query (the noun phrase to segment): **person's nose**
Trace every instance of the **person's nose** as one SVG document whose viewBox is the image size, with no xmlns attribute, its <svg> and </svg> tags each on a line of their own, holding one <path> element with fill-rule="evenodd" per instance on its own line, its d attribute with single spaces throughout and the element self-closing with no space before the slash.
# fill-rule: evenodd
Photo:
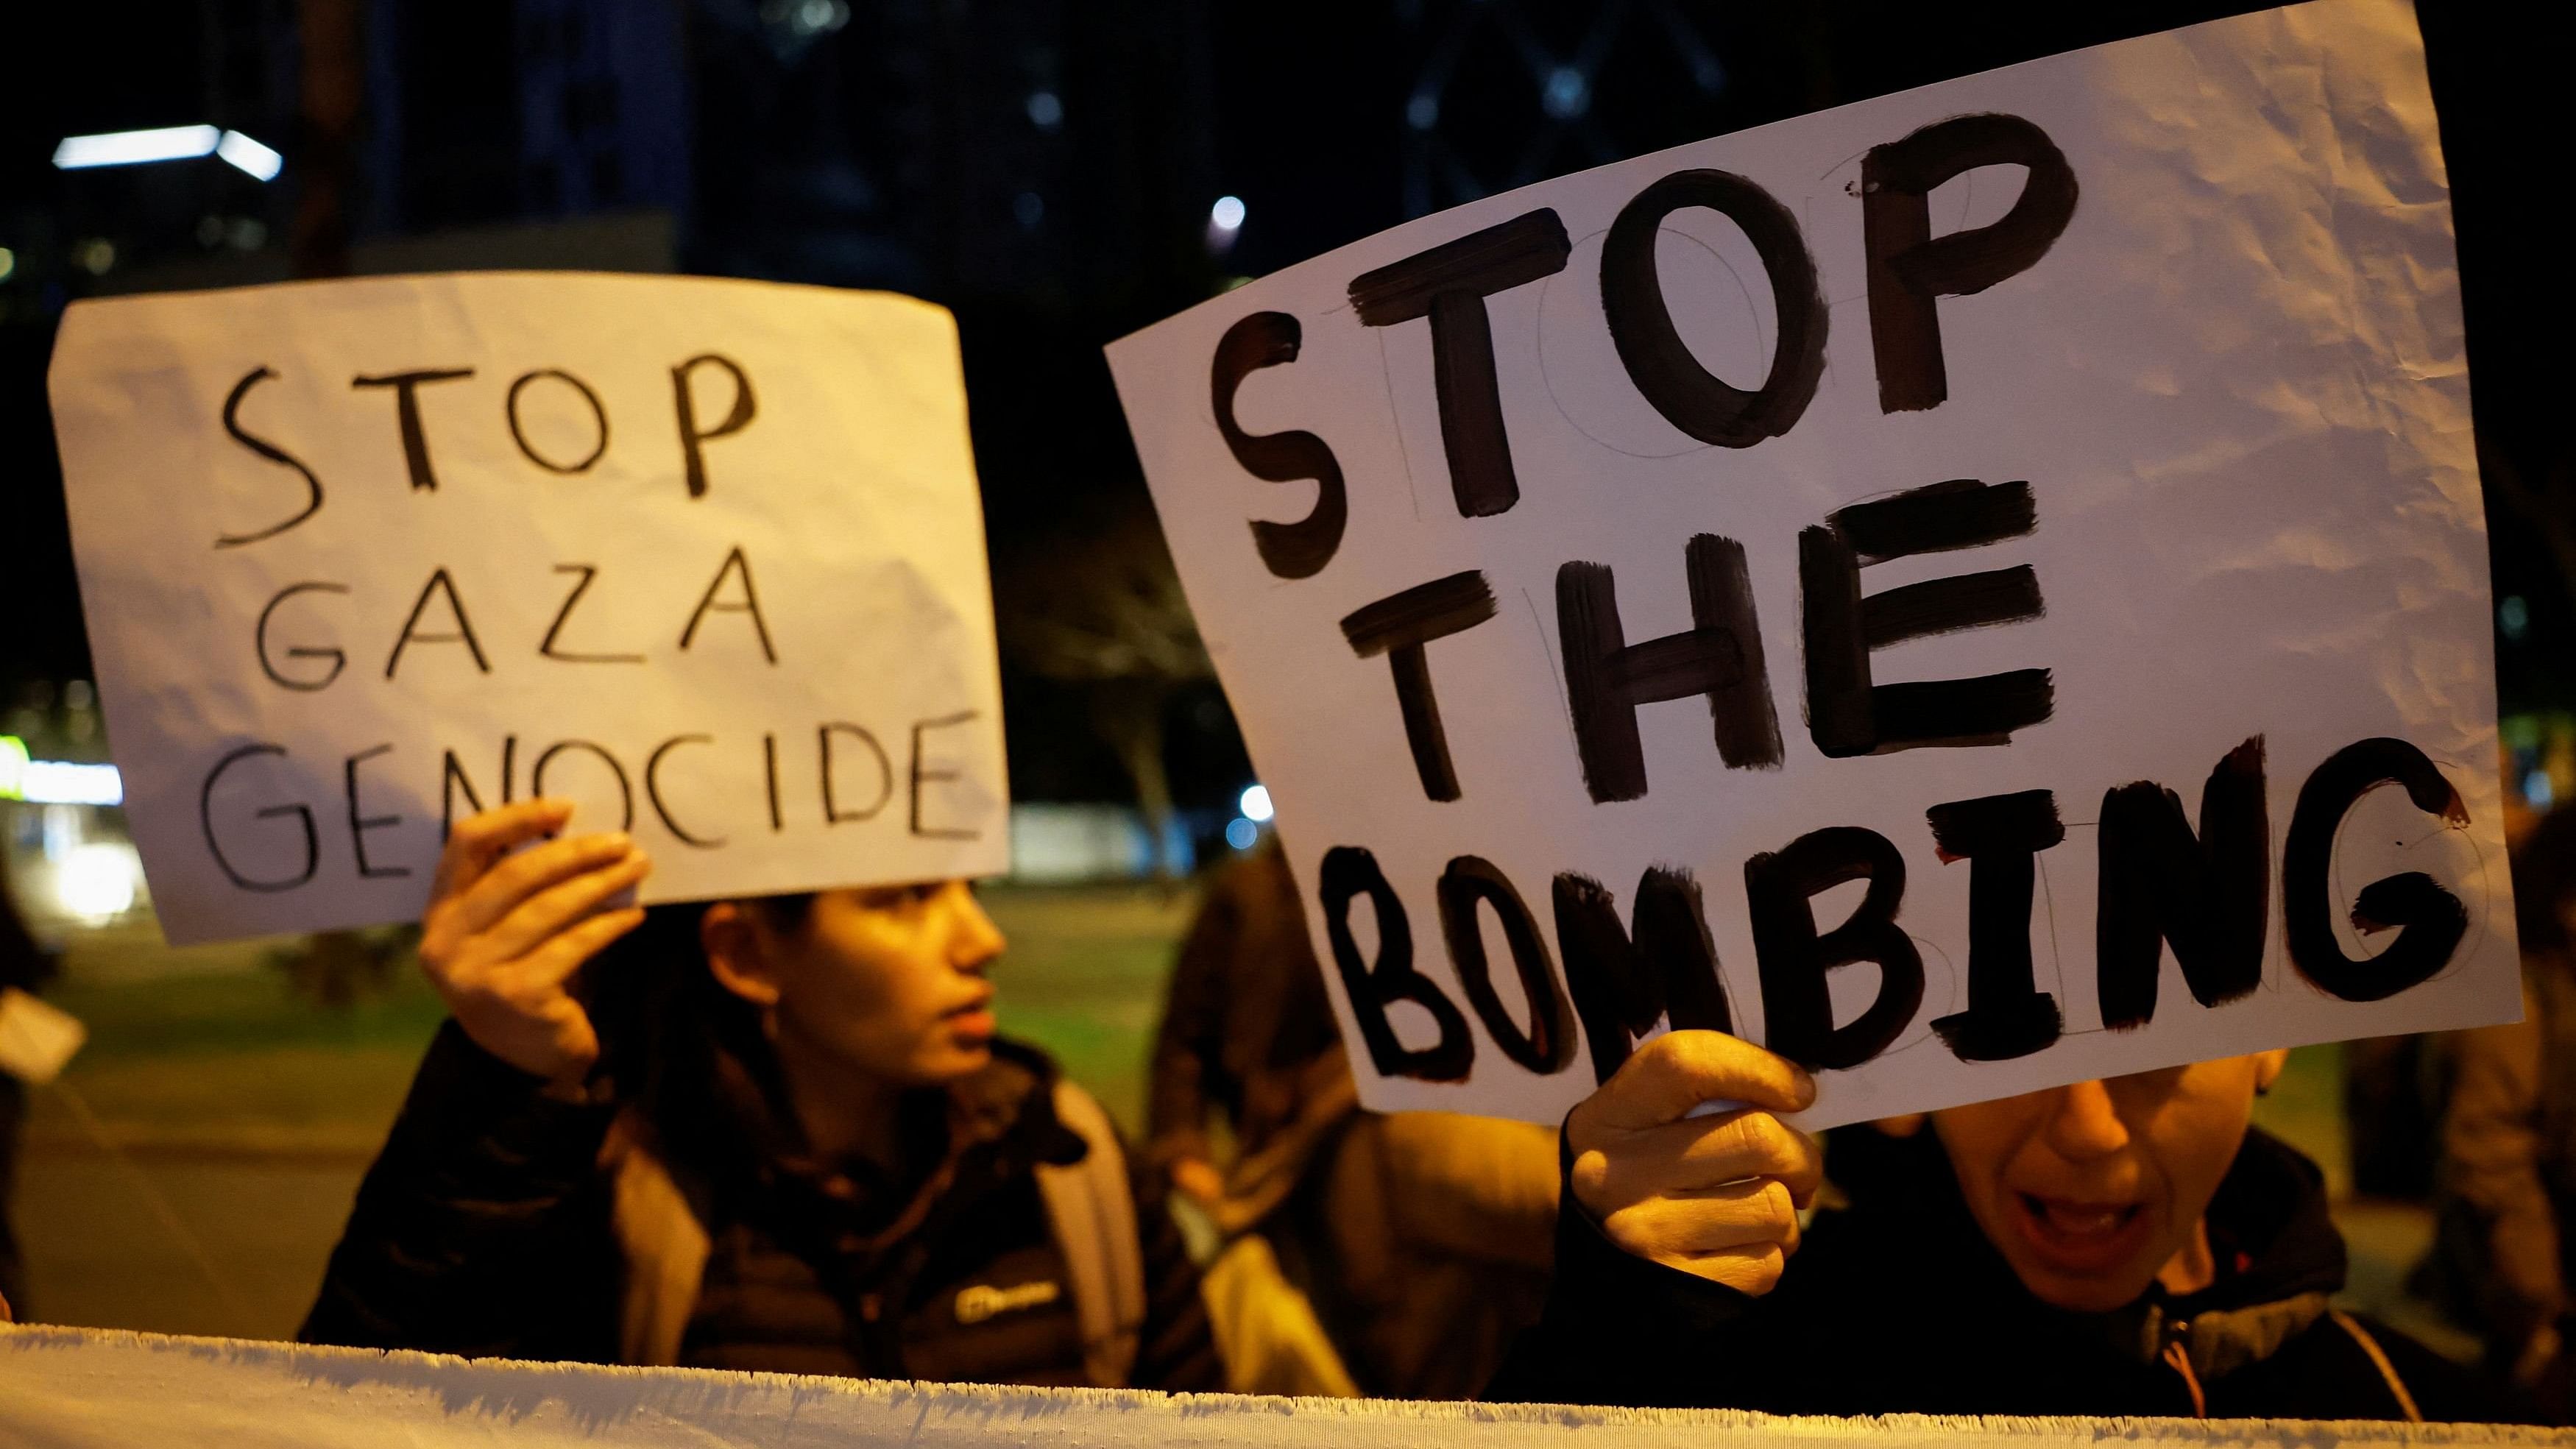
<svg viewBox="0 0 2576 1449">
<path fill-rule="evenodd" d="M 2046 1132 L 2048 1143 L 2068 1161 L 2082 1162 L 2110 1155 L 2130 1145 L 2130 1134 L 2105 1081 L 2091 1080 L 2056 1089 Z"/>
<path fill-rule="evenodd" d="M 985 911 L 970 887 L 964 881 L 952 881 L 948 886 L 951 923 L 949 935 L 949 958 L 956 968 L 965 971 L 982 971 L 1002 954 L 1007 945 L 1006 937 Z"/>
</svg>

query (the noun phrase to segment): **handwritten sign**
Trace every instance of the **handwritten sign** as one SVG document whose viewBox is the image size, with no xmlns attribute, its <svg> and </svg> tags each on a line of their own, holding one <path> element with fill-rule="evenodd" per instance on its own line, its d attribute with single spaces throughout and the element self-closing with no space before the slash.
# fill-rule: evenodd
<svg viewBox="0 0 2576 1449">
<path fill-rule="evenodd" d="M 2505 1020 L 2517 1012 L 2513 919 L 2498 825 L 2488 573 L 2443 165 L 2412 15 L 2398 0 L 2323 0 L 2026 64 L 1617 164 L 1420 220 L 1232 292 L 1112 346 L 1111 363 L 1188 591 L 1273 799 L 1367 1104 L 1555 1119 L 1665 1026 L 1733 1030 L 1824 1073 L 1815 1127 L 2287 1044 Z"/>
<path fill-rule="evenodd" d="M 953 322 L 942 309 L 902 297 L 693 279 L 501 274 L 379 279 L 86 302 L 67 313 L 50 378 L 85 608 L 125 801 L 165 932 L 175 941 L 386 922 L 420 913 L 447 822 L 476 809 L 541 794 L 577 801 L 574 829 L 627 829 L 657 858 L 646 899 L 689 899 L 993 873 L 1007 864 L 1006 795 L 989 587 Z"/>
</svg>

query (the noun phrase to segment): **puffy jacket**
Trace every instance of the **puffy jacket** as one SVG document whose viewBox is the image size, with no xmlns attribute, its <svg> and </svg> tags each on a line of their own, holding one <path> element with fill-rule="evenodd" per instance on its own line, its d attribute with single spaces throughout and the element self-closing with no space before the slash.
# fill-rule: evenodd
<svg viewBox="0 0 2576 1449">
<path fill-rule="evenodd" d="M 1853 1205 L 1819 1214 L 1776 1289 L 1760 1299 L 1620 1252 L 1567 1192 L 1559 1219 L 1558 1276 L 1539 1325 L 1521 1338 L 1487 1397 L 1523 1401 L 1731 1407 L 1786 1413 L 1852 1415 L 1888 1413 L 2392 1419 L 2493 1419 L 2510 1407 L 2470 1374 L 2399 1334 L 2331 1307 L 2347 1266 L 2315 1166 L 2264 1133 L 2250 1133 L 2207 1214 L 2220 1277 L 2208 1290 L 2177 1298 L 2154 1286 L 2129 1308 L 2109 1314 L 2070 1313 L 2035 1299 L 1974 1222 L 1934 1134 L 1870 1143 L 1868 1171 L 1848 1175 L 1829 1157 Z"/>
<path fill-rule="evenodd" d="M 451 1021 L 434 1040 L 383 1152 L 369 1171 L 301 1337 L 304 1341 L 530 1359 L 648 1363 L 931 1380 L 1217 1389 L 1223 1381 L 1194 1272 L 1167 1215 L 1138 1196 L 1122 1159 L 1106 1177 L 1094 1155 L 1118 1151 L 1104 1118 L 1033 1049 L 998 1042 L 993 1066 L 961 1086 L 914 1101 L 938 1166 L 914 1182 L 870 1181 L 862 1168 L 820 1173 L 769 1154 L 755 1166 L 672 1149 L 640 1111 L 550 1099 L 537 1081 L 481 1051 Z M 1121 1230 L 1133 1246 L 1123 1266 L 1114 1261 Z"/>
</svg>

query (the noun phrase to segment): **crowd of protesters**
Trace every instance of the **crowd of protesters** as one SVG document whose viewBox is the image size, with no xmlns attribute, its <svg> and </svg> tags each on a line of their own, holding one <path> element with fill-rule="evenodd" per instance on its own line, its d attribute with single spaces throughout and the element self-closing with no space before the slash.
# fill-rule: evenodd
<svg viewBox="0 0 2576 1449">
<path fill-rule="evenodd" d="M 346 1226 L 302 1335 L 310 1341 L 518 1357 L 986 1382 L 1741 1408 L 1823 1414 L 1905 1412 L 2492 1420 L 2565 1416 L 2567 1260 L 2558 1240 L 2576 1196 L 2576 989 L 2568 943 L 2576 815 L 2523 832 L 2517 852 L 2531 1019 L 2441 1040 L 2440 1240 L 2418 1281 L 2486 1331 L 2487 1362 L 2463 1366 L 2338 1303 L 2347 1263 L 2317 1164 L 2248 1122 L 2286 1055 L 2267 1051 L 1806 1136 L 1779 1120 L 1814 1097 L 1801 1069 L 1733 1036 L 1680 1030 L 1647 1042 L 1556 1130 L 1449 1115 L 1361 1109 L 1283 854 L 1270 842 L 1218 871 L 1181 948 L 1152 1062 L 1148 1139 L 1135 1150 L 1043 1053 L 995 1035 L 991 971 L 1006 943 L 962 880 L 640 909 L 627 903 L 652 862 L 624 835 L 562 835 L 567 808 L 532 800 L 469 818 L 453 830 L 423 925 L 421 961 L 451 1009 Z"/>
</svg>

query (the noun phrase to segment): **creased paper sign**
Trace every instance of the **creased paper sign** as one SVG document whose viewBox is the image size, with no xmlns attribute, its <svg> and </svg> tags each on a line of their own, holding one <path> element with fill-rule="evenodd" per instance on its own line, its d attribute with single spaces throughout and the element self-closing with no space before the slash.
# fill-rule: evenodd
<svg viewBox="0 0 2576 1449">
<path fill-rule="evenodd" d="M 689 899 L 993 873 L 1007 864 L 1007 800 L 990 595 L 954 328 L 941 308 L 895 296 L 695 279 L 502 274 L 375 279 L 80 303 L 66 315 L 50 379 L 86 617 L 126 804 L 165 932 L 175 941 L 386 922 L 419 914 L 449 820 L 539 793 L 577 801 L 573 829 L 628 829 L 656 860 L 646 899 Z"/>
<path fill-rule="evenodd" d="M 2322 0 L 2025 64 L 1621 163 L 1425 218 L 1229 293 L 1110 348 L 1120 392 L 1190 597 L 1270 791 L 1368 1105 L 1556 1119 L 1662 1026 L 1728 1028 L 1825 1073 L 1812 1127 L 2283 1045 L 2510 1019 L 2517 1010 L 2510 892 L 2500 843 L 2487 563 L 2443 164 L 2412 12 L 2396 0 Z"/>
</svg>

